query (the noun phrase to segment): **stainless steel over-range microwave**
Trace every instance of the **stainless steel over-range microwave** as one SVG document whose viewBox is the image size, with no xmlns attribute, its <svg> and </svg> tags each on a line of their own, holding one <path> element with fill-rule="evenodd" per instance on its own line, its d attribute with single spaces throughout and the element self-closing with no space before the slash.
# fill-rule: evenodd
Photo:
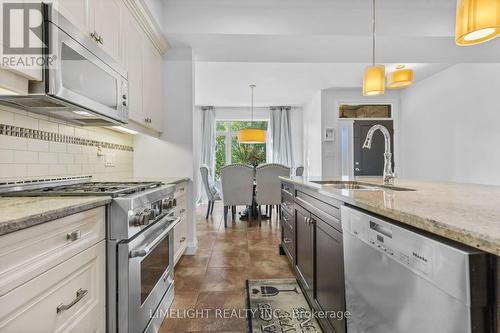
<svg viewBox="0 0 500 333">
<path fill-rule="evenodd" d="M 99 47 L 95 40 L 81 32 L 49 4 L 42 3 L 40 7 L 43 19 L 41 30 L 43 45 L 42 57 L 43 57 L 42 81 L 29 81 L 28 95 L 0 95 L 0 103 L 16 108 L 38 113 L 70 121 L 82 125 L 100 126 L 127 123 L 128 119 L 128 89 L 127 72 Z"/>
</svg>

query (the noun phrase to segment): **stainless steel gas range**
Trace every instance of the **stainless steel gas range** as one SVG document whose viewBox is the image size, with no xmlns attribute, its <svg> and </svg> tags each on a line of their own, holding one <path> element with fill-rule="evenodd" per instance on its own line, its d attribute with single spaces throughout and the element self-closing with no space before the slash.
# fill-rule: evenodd
<svg viewBox="0 0 500 333">
<path fill-rule="evenodd" d="M 157 182 L 92 182 L 90 177 L 71 177 L 54 180 L 44 181 L 32 181 L 19 184 L 3 185 L 1 196 L 111 196 L 113 200 L 107 211 L 107 250 L 108 332 L 131 333 L 157 333 L 174 296 L 173 260 L 173 228 L 181 219 L 174 216 L 174 208 L 176 204 L 174 197 L 174 187 Z"/>
</svg>

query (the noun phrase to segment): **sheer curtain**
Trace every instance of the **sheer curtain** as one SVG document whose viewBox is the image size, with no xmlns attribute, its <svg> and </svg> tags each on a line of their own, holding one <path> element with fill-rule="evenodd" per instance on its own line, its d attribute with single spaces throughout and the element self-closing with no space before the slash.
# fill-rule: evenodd
<svg viewBox="0 0 500 333">
<path fill-rule="evenodd" d="M 291 118 L 291 107 L 287 106 L 282 106 L 278 107 L 270 107 L 270 126 L 272 157 L 271 162 L 282 164 L 294 168 L 294 160 L 292 148 Z"/>
<path fill-rule="evenodd" d="M 216 113 L 214 107 L 210 106 L 201 108 L 202 115 L 201 151 L 200 166 L 204 164 L 208 166 L 210 171 L 210 176 L 213 177 L 214 175 L 215 159 L 215 150 L 216 140 L 215 125 Z M 203 186 L 202 182 L 199 182 L 200 185 L 198 191 L 199 195 L 198 202 L 203 202 L 207 200 L 205 190 L 201 187 Z M 199 168 L 195 171 L 199 173 Z"/>
</svg>

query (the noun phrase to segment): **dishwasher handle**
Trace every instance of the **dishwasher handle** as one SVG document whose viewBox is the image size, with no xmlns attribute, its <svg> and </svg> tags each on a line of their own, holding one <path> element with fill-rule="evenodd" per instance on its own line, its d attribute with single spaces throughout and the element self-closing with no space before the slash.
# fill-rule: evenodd
<svg viewBox="0 0 500 333">
<path fill-rule="evenodd" d="M 375 231 L 387 237 L 392 239 L 392 228 L 384 226 L 378 223 L 374 222 L 370 220 L 370 229 Z"/>
</svg>

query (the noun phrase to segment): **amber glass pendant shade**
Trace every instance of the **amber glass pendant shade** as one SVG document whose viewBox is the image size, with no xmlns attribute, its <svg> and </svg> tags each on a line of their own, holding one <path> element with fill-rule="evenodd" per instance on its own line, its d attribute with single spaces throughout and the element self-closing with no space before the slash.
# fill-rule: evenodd
<svg viewBox="0 0 500 333">
<path fill-rule="evenodd" d="M 496 37 L 500 34 L 500 0 L 457 0 L 456 21 L 455 40 L 457 45 L 462 45 L 462 46 L 479 44 L 490 40 Z"/>
<path fill-rule="evenodd" d="M 374 65 L 366 68 L 364 73 L 363 82 L 363 96 L 372 96 L 377 95 L 384 94 L 385 90 L 385 65 Z"/>
<path fill-rule="evenodd" d="M 246 128 L 248 129 L 243 129 L 238 132 L 238 139 L 239 143 L 244 144 L 254 144 L 265 143 L 266 141 L 266 131 L 261 129 L 260 129 Z"/>
<path fill-rule="evenodd" d="M 404 69 L 398 69 L 390 73 L 389 76 L 388 88 L 393 89 L 401 88 L 409 86 L 414 83 L 414 71 L 411 69 L 402 68 Z"/>
</svg>

